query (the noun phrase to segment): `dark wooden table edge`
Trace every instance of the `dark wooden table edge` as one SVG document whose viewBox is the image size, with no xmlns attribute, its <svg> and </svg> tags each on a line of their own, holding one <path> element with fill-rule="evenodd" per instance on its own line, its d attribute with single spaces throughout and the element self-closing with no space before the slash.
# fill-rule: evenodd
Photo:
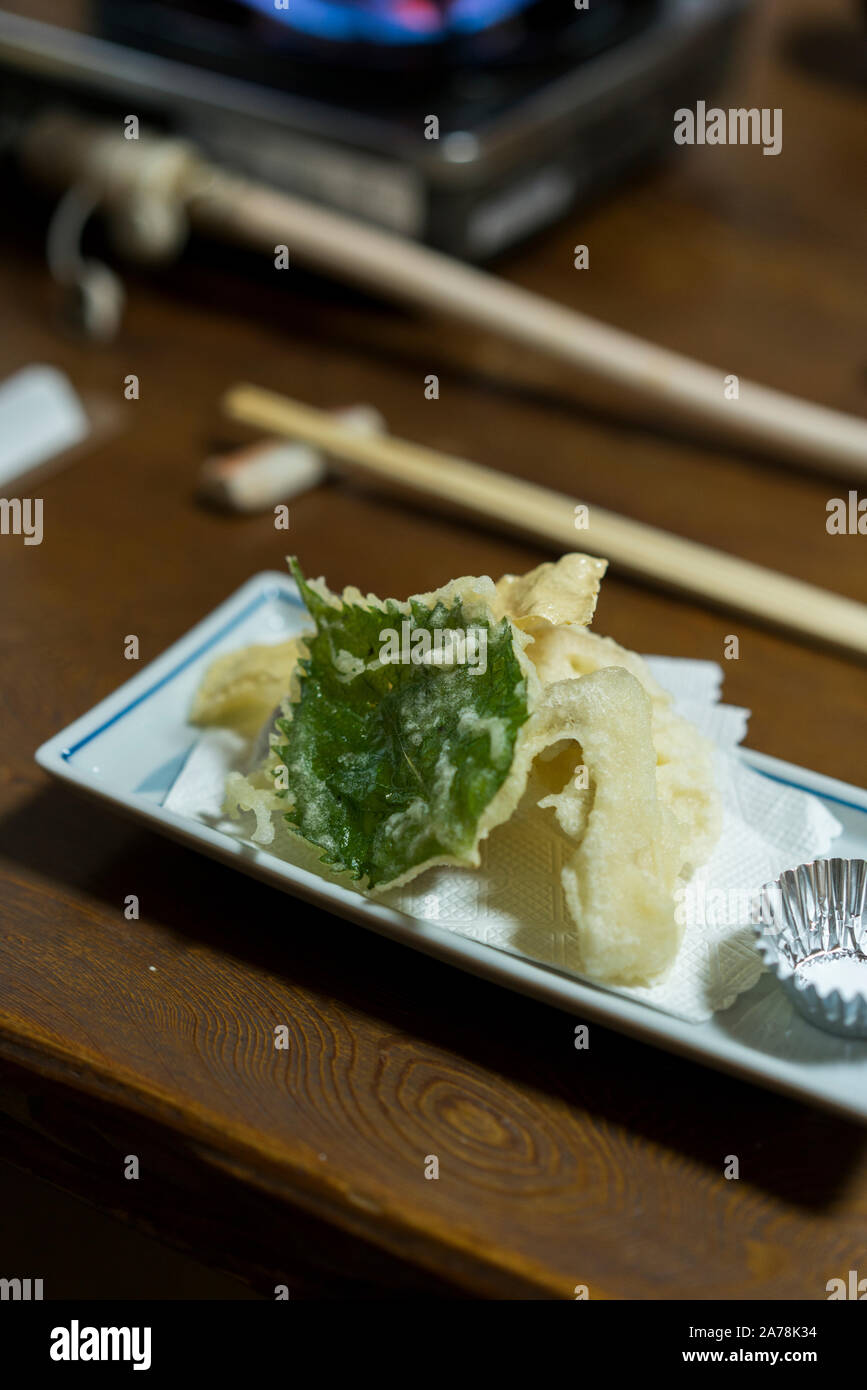
<svg viewBox="0 0 867 1390">
<path fill-rule="evenodd" d="M 252 1186 L 268 1196 L 384 1252 L 451 1283 L 471 1297 L 502 1299 L 564 1299 L 566 1290 L 544 1267 L 480 1245 L 470 1234 L 442 1226 L 434 1240 L 429 1228 L 388 1207 L 381 1196 L 347 1192 L 345 1183 L 330 1182 L 327 1169 L 301 1151 L 279 1153 L 251 1140 L 243 1125 L 228 1125 L 187 1098 L 183 1110 L 155 1088 L 146 1090 L 115 1063 L 110 1071 L 95 1059 L 67 1051 L 48 1038 L 16 1025 L 14 1035 L 0 1016 L 0 1060 L 38 1080 L 49 1082 L 151 1123 L 213 1168 Z M 612 1297 L 597 1289 L 594 1298 Z"/>
</svg>

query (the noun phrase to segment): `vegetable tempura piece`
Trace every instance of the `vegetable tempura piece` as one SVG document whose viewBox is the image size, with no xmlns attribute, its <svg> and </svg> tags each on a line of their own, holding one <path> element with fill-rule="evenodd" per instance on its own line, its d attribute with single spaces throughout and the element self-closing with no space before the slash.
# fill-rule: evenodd
<svg viewBox="0 0 867 1390">
<path fill-rule="evenodd" d="M 577 843 L 561 874 L 567 904 L 576 926 L 578 955 L 583 973 L 604 983 L 645 984 L 664 974 L 675 958 L 684 931 L 675 914 L 673 894 L 681 861 L 679 828 L 674 815 L 659 797 L 649 698 L 636 679 L 623 668 L 609 666 L 579 680 L 561 681 L 547 688 L 528 729 L 527 744 L 530 754 L 571 739 L 579 746 L 581 766 L 587 770 L 587 788 L 579 787 L 571 774 L 563 787 L 539 800 L 540 809 L 553 809 L 562 831 Z"/>
<path fill-rule="evenodd" d="M 248 737 L 254 736 L 272 711 L 288 694 L 299 657 L 303 649 L 300 639 L 294 638 L 275 645 L 255 645 L 218 657 L 209 667 L 195 697 L 190 717 L 192 723 L 204 726 L 215 725 L 232 728 Z"/>
<path fill-rule="evenodd" d="M 296 834 L 324 849 L 323 861 L 374 888 L 402 881 L 432 864 L 478 865 L 478 842 L 512 812 L 515 802 L 500 795 L 512 764 L 517 740 L 530 712 L 536 681 L 518 633 L 506 619 L 496 620 L 487 602 L 493 593 L 492 581 L 464 580 L 420 601 L 381 601 L 348 589 L 340 599 L 319 582 L 307 583 L 294 561 L 293 570 L 317 631 L 305 639 L 309 655 L 301 660 L 297 698 L 284 704 L 265 767 L 255 779 L 230 779 L 229 798 L 238 808 L 257 811 L 257 839 L 268 843 L 268 818 L 278 808 Z"/>
<path fill-rule="evenodd" d="M 565 624 L 586 627 L 592 622 L 601 581 L 607 569 L 607 561 L 580 553 L 563 555 L 557 562 L 545 562 L 523 576 L 505 575 L 496 583 L 496 597 L 493 607 L 498 616 L 507 616 L 524 631 L 534 633 L 548 626 Z"/>
<path fill-rule="evenodd" d="M 543 631 L 537 630 L 527 651 L 545 688 L 553 683 L 582 678 L 602 669 L 623 668 L 632 674 L 650 698 L 652 738 L 656 754 L 656 774 L 659 797 L 673 811 L 679 827 L 681 842 L 680 873 L 687 877 L 710 856 L 721 830 L 721 810 L 712 769 L 712 745 L 690 722 L 676 713 L 671 696 L 658 684 L 644 660 L 611 639 L 579 627 L 548 627 Z"/>
<path fill-rule="evenodd" d="M 587 630 L 606 563 L 585 555 L 566 555 L 555 563 L 544 564 L 523 577 L 506 576 L 498 582 L 496 612 L 504 614 L 534 638 L 526 651 L 544 687 L 560 681 L 573 680 L 607 667 L 623 667 L 632 674 L 651 699 L 652 731 L 657 763 L 657 787 L 660 798 L 674 813 L 680 832 L 680 873 L 687 877 L 708 858 L 721 833 L 721 810 L 713 776 L 710 743 L 688 721 L 677 714 L 670 695 L 656 682 L 643 658 L 609 638 Z M 589 806 L 590 794 L 586 789 L 575 801 Z"/>
</svg>

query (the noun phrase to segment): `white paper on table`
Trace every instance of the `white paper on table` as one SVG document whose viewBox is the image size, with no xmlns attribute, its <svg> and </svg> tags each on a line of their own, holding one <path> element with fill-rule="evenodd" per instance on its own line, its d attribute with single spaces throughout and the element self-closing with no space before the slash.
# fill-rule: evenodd
<svg viewBox="0 0 867 1390">
<path fill-rule="evenodd" d="M 84 407 L 66 376 L 56 368 L 44 365 L 32 365 L 18 371 L 0 383 L 0 488 L 4 489 L 19 477 L 77 445 L 90 434 L 90 423 Z"/>
</svg>

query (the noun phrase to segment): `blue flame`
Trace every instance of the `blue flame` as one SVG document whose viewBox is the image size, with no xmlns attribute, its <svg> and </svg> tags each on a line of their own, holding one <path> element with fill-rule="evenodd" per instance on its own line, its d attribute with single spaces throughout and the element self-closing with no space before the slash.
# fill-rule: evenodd
<svg viewBox="0 0 867 1390">
<path fill-rule="evenodd" d="M 441 41 L 449 36 L 481 32 L 529 6 L 534 0 L 452 0 L 451 4 L 431 0 L 291 0 L 283 7 L 276 0 L 242 0 L 248 7 L 299 32 L 346 43 L 365 42 L 384 44 L 422 44 Z"/>
</svg>

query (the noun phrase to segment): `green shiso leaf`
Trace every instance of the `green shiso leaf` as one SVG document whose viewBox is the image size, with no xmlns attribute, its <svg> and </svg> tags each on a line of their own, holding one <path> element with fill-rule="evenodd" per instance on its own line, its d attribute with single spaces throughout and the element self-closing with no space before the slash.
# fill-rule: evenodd
<svg viewBox="0 0 867 1390">
<path fill-rule="evenodd" d="M 421 864 L 447 856 L 470 861 L 476 846 L 480 819 L 510 770 L 518 731 L 529 716 L 527 688 L 510 623 L 479 615 L 476 606 L 469 621 L 461 599 L 428 607 L 411 600 L 409 614 L 391 599 L 380 608 L 341 600 L 308 584 L 294 558 L 289 563 L 316 628 L 315 636 L 304 638 L 310 657 L 301 660 L 300 696 L 289 719 L 278 719 L 272 753 L 285 767 L 286 795 L 293 808 L 285 817 L 292 830 L 324 850 L 323 862 L 375 886 L 389 883 Z M 486 669 L 474 672 L 470 664 L 437 665 L 379 662 L 385 628 L 400 632 L 406 619 L 414 630 L 483 628 L 487 636 Z"/>
</svg>

